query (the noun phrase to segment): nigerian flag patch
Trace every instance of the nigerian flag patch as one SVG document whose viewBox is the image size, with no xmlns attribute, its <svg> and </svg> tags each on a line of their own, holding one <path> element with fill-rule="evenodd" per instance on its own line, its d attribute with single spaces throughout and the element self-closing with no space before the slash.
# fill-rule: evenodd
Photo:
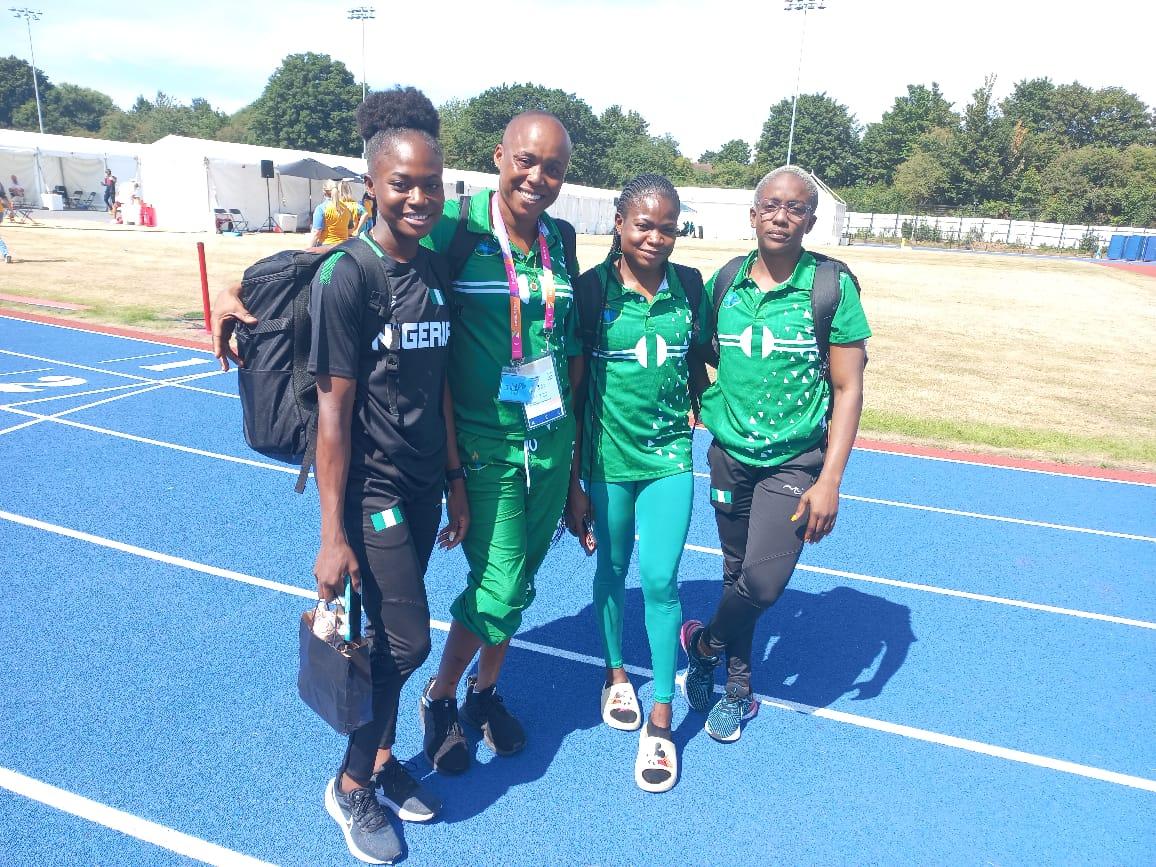
<svg viewBox="0 0 1156 867">
<path fill-rule="evenodd" d="M 404 519 L 400 507 L 393 507 L 393 508 L 373 514 L 371 518 L 373 526 L 376 531 L 380 532 L 403 523 Z"/>
<path fill-rule="evenodd" d="M 710 489 L 710 497 L 712 502 L 723 504 L 731 504 L 733 500 L 733 496 L 732 491 L 713 488 Z"/>
<path fill-rule="evenodd" d="M 433 287 L 429 287 L 429 296 L 431 301 L 437 306 L 445 306 L 445 302 L 444 295 L 441 289 Z"/>
</svg>

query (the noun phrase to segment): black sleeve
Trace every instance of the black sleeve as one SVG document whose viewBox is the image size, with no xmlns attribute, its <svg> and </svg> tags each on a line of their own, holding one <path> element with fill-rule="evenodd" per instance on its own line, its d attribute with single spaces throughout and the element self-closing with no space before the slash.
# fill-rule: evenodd
<svg viewBox="0 0 1156 867">
<path fill-rule="evenodd" d="M 360 269 L 352 257 L 338 252 L 319 268 L 312 283 L 310 302 L 311 326 L 311 342 L 309 371 L 315 375 L 325 374 L 352 379 L 359 377 L 363 320 L 366 307 Z"/>
</svg>

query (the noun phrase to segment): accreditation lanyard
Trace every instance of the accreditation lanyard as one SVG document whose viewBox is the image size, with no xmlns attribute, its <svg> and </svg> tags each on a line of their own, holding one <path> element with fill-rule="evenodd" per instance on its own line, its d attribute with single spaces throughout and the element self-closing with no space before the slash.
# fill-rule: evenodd
<svg viewBox="0 0 1156 867">
<path fill-rule="evenodd" d="M 493 229 L 501 250 L 509 288 L 510 312 L 511 357 L 513 362 L 520 362 L 523 358 L 520 290 L 508 233 L 499 210 L 498 196 L 494 195 L 491 200 L 491 214 Z M 544 224 L 540 219 L 538 223 L 538 239 L 543 272 L 542 288 L 545 302 L 544 330 L 548 335 L 554 328 L 555 284 Z"/>
</svg>

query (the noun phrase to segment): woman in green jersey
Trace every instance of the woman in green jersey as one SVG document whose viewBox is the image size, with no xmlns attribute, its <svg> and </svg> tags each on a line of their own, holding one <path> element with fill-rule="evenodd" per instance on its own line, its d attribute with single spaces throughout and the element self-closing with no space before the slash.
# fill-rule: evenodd
<svg viewBox="0 0 1156 867">
<path fill-rule="evenodd" d="M 567 508 L 567 527 L 598 553 L 593 592 L 595 613 L 604 641 L 606 676 L 601 698 L 602 718 L 611 728 L 642 731 L 635 763 L 635 781 L 644 791 L 667 792 L 678 778 L 677 753 L 670 734 L 681 609 L 677 589 L 678 568 L 690 521 L 693 489 L 687 354 L 693 344 L 700 315 L 688 295 L 701 307 L 703 281 L 698 271 L 668 262 L 678 233 L 679 197 L 671 183 L 663 176 L 646 174 L 629 181 L 618 200 L 612 249 L 606 260 L 580 277 L 577 292 L 588 370 Z M 637 531 L 640 574 L 654 676 L 654 702 L 645 726 L 634 690 L 623 667 L 621 640 L 626 577 Z M 593 524 L 593 541 L 584 536 L 588 522 Z"/>
</svg>

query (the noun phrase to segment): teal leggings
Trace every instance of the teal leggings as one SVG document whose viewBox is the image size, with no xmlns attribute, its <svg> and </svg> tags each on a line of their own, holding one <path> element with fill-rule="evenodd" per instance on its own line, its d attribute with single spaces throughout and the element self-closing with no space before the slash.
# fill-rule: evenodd
<svg viewBox="0 0 1156 867">
<path fill-rule="evenodd" d="M 626 576 L 634 546 L 636 524 L 639 544 L 639 570 L 645 606 L 645 624 L 651 649 L 655 702 L 670 702 L 673 698 L 679 631 L 683 615 L 677 589 L 678 568 L 689 526 L 693 496 L 693 478 L 690 471 L 659 479 L 637 482 L 591 482 L 589 491 L 594 517 L 594 531 L 597 543 L 597 565 L 593 589 L 594 610 L 603 635 L 606 665 L 610 668 L 622 667 L 621 640 Z"/>
</svg>

